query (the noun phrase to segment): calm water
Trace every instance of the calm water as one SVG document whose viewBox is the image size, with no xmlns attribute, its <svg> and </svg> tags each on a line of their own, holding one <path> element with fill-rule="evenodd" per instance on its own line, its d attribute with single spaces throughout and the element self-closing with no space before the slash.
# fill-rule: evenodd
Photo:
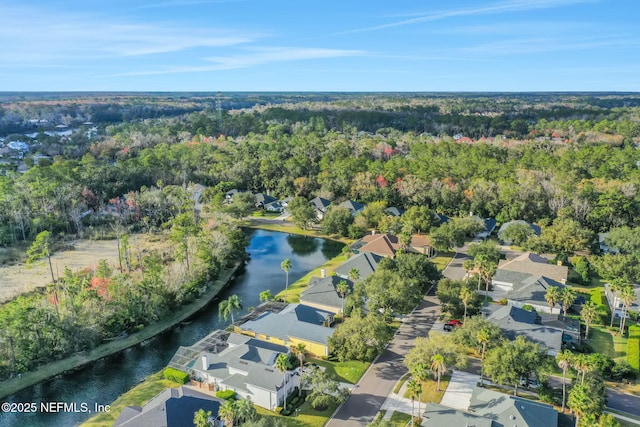
<svg viewBox="0 0 640 427">
<path fill-rule="evenodd" d="M 179 346 L 188 346 L 199 340 L 215 329 L 224 328 L 229 322 L 221 322 L 218 318 L 218 302 L 214 301 L 192 318 L 190 324 L 177 327 L 142 344 L 100 361 L 79 371 L 61 376 L 29 388 L 3 400 L 13 402 L 68 402 L 85 403 L 91 408 L 96 404 L 108 404 L 151 374 L 159 371 L 165 367 Z M 224 299 L 233 294 L 240 295 L 244 307 L 243 314 L 250 307 L 259 305 L 259 293 L 268 289 L 274 294 L 285 288 L 285 273 L 279 266 L 285 258 L 291 259 L 293 266 L 289 273 L 289 283 L 292 283 L 341 252 L 343 244 L 326 240 L 260 230 L 249 231 L 250 244 L 247 250 L 251 258 L 243 271 L 239 271 L 233 282 L 217 299 Z M 0 426 L 74 426 L 88 419 L 92 415 L 83 413 L 33 414 L 12 414 L 0 413 Z"/>
</svg>

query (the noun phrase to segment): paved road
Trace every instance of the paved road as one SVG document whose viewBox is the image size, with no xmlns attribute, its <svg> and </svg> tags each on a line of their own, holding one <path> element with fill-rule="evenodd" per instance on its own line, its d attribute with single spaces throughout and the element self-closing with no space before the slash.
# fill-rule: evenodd
<svg viewBox="0 0 640 427">
<path fill-rule="evenodd" d="M 350 396 L 334 416 L 325 426 L 330 427 L 349 427 L 364 426 L 372 422 L 387 397 L 392 391 L 394 386 L 401 376 L 405 374 L 407 370 L 403 363 L 405 354 L 412 348 L 414 339 L 419 336 L 426 336 L 440 313 L 439 301 L 434 296 L 426 296 L 421 304 L 406 320 L 398 331 L 388 347 L 364 375 Z"/>
</svg>

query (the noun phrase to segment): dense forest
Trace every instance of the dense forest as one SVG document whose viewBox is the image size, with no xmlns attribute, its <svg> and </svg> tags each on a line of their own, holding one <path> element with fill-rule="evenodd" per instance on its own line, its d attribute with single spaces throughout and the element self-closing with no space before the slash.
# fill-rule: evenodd
<svg viewBox="0 0 640 427">
<path fill-rule="evenodd" d="M 468 217 L 470 212 L 502 222 L 520 218 L 543 226 L 543 240 L 531 243 L 539 249 L 565 253 L 598 251 L 595 233 L 633 229 L 640 226 L 640 152 L 640 96 L 632 94 L 416 94 L 287 94 L 162 95 L 71 97 L 63 94 L 35 99 L 4 98 L 0 116 L 6 134 L 25 131 L 34 124 L 28 120 L 46 118 L 48 124 L 77 125 L 90 120 L 101 130 L 97 138 L 72 137 L 63 141 L 37 136 L 31 149 L 53 156 L 50 162 L 26 161 L 24 174 L 8 167 L 0 177 L 0 247 L 27 247 L 43 232 L 51 233 L 53 244 L 64 236 L 90 237 L 93 230 L 107 227 L 120 237 L 134 232 L 165 233 L 177 249 L 172 259 L 159 260 L 154 253 L 119 268 L 121 275 L 104 267 L 77 275 L 67 270 L 44 295 L 26 296 L 4 305 L 0 323 L 0 355 L 11 362 L 1 366 L 0 377 L 32 368 L 40 362 L 86 348 L 163 316 L 180 301 L 194 299 L 203 274 L 209 278 L 243 252 L 243 242 L 235 225 L 221 215 L 207 222 L 194 213 L 191 191 L 195 183 L 206 187 L 202 201 L 214 212 L 225 192 L 234 188 L 278 196 L 323 197 L 333 201 L 352 199 L 362 203 L 409 209 L 419 206 L 450 217 Z M 638 260 L 607 257 L 592 260 L 593 264 L 635 278 L 628 268 Z M 175 262 L 189 270 L 189 255 L 197 257 L 194 273 L 175 283 L 163 279 Z M 102 212 L 124 206 L 126 211 L 117 221 Z M 566 235 L 582 237 L 575 246 L 562 246 Z M 359 223 L 369 227 L 378 227 L 379 220 Z M 619 257 L 636 256 L 634 247 Z M 99 329 L 89 327 L 100 316 Z M 54 324 L 55 328 L 40 328 L 44 324 Z"/>
</svg>

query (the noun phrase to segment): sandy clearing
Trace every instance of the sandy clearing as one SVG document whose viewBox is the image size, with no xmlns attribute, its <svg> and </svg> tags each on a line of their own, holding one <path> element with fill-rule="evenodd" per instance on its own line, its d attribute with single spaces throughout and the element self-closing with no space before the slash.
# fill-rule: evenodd
<svg viewBox="0 0 640 427">
<path fill-rule="evenodd" d="M 95 268 L 100 260 L 106 259 L 110 265 L 116 268 L 118 261 L 117 240 L 101 240 L 95 241 L 79 240 L 72 242 L 74 250 L 58 252 L 52 256 L 52 265 L 56 277 L 63 274 L 64 268 L 68 267 L 75 272 L 87 268 Z M 0 267 L 0 303 L 7 301 L 23 293 L 45 286 L 52 281 L 47 262 L 43 262 L 29 267 L 23 264 L 6 267 Z M 132 257 L 142 249 L 151 245 L 166 248 L 167 244 L 159 242 L 150 243 L 148 235 L 133 235 L 131 239 Z"/>
</svg>

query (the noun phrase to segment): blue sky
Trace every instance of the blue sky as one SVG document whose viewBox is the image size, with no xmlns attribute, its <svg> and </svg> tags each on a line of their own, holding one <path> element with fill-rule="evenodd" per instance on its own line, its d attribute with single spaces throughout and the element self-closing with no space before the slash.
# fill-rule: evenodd
<svg viewBox="0 0 640 427">
<path fill-rule="evenodd" d="M 0 91 L 8 91 L 334 91 L 640 91 L 640 0 L 369 0 L 292 0 L 0 0 Z"/>
</svg>

